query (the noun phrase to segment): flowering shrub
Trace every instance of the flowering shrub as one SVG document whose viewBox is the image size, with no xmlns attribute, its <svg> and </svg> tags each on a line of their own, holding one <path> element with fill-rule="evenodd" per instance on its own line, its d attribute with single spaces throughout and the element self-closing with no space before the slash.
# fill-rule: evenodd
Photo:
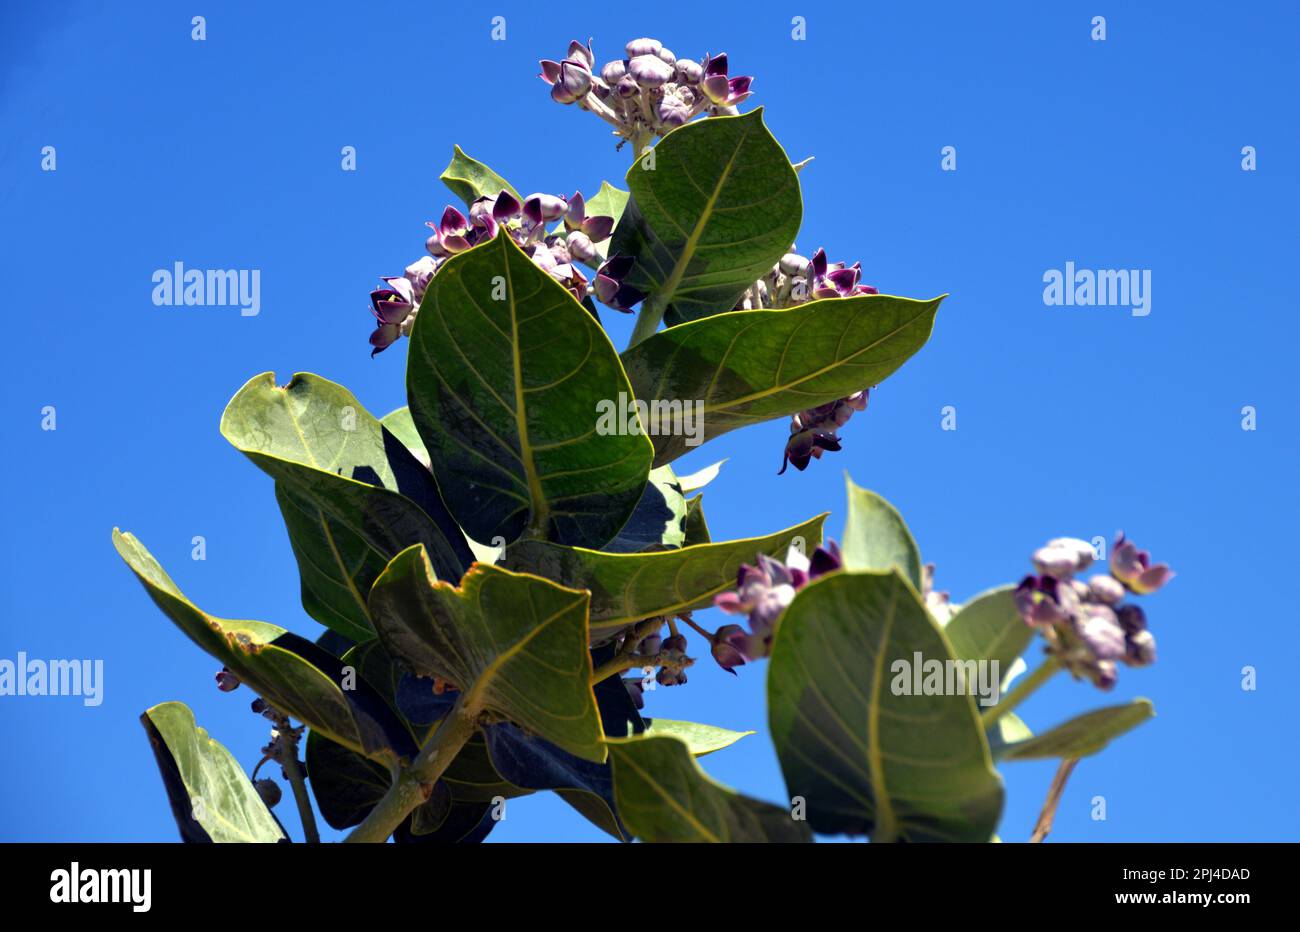
<svg viewBox="0 0 1300 932">
<path fill-rule="evenodd" d="M 654 841 L 810 841 L 814 833 L 864 835 L 878 841 L 991 840 L 1004 804 L 998 761 L 1089 756 L 1152 714 L 1146 700 L 1103 708 L 1034 735 L 1012 710 L 1058 669 L 1109 689 L 1120 663 L 1139 668 L 1156 659 L 1143 611 L 1125 598 L 1158 590 L 1172 574 L 1122 537 L 1113 545 L 1108 573 L 1075 579 L 1095 559 L 1092 544 L 1061 538 L 1033 554 L 1037 574 L 956 605 L 938 591 L 903 520 L 885 500 L 851 483 L 842 541 L 823 540 L 824 515 L 753 539 L 713 541 L 698 494 L 720 468 L 678 476 L 672 464 L 689 446 L 760 421 L 792 418 L 782 466 L 802 470 L 843 444 L 839 433 L 877 385 L 927 342 L 940 301 L 889 296 L 861 282 L 861 268 L 794 251 L 803 211 L 797 170 L 764 125 L 761 109 L 739 114 L 753 79 L 731 75 L 726 54 L 681 61 L 654 39 L 634 39 L 620 58 L 598 66 L 591 43 L 572 42 L 564 59 L 540 63 L 552 100 L 600 116 L 635 156 L 623 189 L 604 182 L 592 196 L 520 192 L 458 147 L 442 178 L 458 200 L 431 223 L 424 254 L 370 295 L 372 357 L 408 338 L 407 406 L 376 419 L 343 387 L 308 373 L 279 386 L 269 372 L 250 379 L 223 413 L 221 433 L 270 477 L 300 572 L 303 609 L 326 630 L 313 640 L 264 622 L 218 618 L 193 605 L 134 536 L 114 531 L 114 544 L 160 610 L 219 663 L 218 690 L 255 692 L 251 708 L 274 726 L 251 778 L 180 702 L 162 703 L 142 715 L 183 840 L 286 841 L 272 810 L 284 794 L 260 768 L 274 763 L 291 788 L 308 840 L 318 840 L 313 806 L 351 841 L 450 842 L 482 840 L 510 798 L 551 790 L 615 839 Z M 768 721 L 791 799 L 778 805 L 738 794 L 707 779 L 696 760 L 745 736 L 720 727 L 648 717 L 655 689 L 680 687 L 704 654 L 736 676 L 767 660 Z M 601 324 L 601 309 L 637 314 L 630 345 L 618 353 Z M 597 413 L 615 400 L 635 399 L 630 430 L 605 429 Z M 692 613 L 714 605 L 733 618 L 711 632 Z M 1037 632 L 1047 659 L 1024 677 L 1022 660 Z"/>
</svg>

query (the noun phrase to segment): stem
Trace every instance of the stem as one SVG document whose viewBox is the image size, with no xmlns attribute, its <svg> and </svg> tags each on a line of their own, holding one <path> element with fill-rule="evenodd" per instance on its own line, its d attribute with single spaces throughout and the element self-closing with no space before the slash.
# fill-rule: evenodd
<svg viewBox="0 0 1300 932">
<path fill-rule="evenodd" d="M 695 631 L 712 643 L 713 639 L 713 634 L 694 622 L 691 617 L 684 615 L 680 618 Z"/>
<path fill-rule="evenodd" d="M 1062 761 L 1052 782 L 1042 810 L 1029 840 L 1032 843 L 1041 843 L 1050 832 L 1054 822 L 1054 817 L 1068 779 L 1080 759 L 1074 758 Z"/>
<path fill-rule="evenodd" d="M 320 837 L 310 799 L 299 763 L 297 742 L 289 738 L 286 733 L 282 733 L 280 762 L 293 791 L 303 829 L 305 841 L 312 844 L 320 843 Z"/>
<path fill-rule="evenodd" d="M 644 300 L 627 347 L 629 349 L 653 335 L 657 330 L 667 307 L 657 292 Z"/>
<path fill-rule="evenodd" d="M 594 670 L 591 680 L 592 684 L 598 683 L 610 677 L 621 673 L 638 666 L 645 666 L 645 658 L 638 655 L 620 655 L 613 658 Z"/>
<path fill-rule="evenodd" d="M 985 730 L 991 727 L 998 719 L 1018 706 L 1062 667 L 1056 657 L 1049 655 L 1042 665 L 1026 677 L 998 704 L 981 715 L 981 724 Z"/>
<path fill-rule="evenodd" d="M 361 824 L 348 835 L 346 842 L 384 843 L 416 806 L 427 800 L 435 782 L 451 763 L 477 727 L 477 715 L 466 708 L 463 694 L 411 764 L 399 775 L 385 795 Z"/>
</svg>

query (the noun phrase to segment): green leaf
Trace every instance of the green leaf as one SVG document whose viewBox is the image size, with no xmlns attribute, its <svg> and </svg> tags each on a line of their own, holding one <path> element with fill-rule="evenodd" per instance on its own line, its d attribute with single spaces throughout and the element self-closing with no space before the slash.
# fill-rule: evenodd
<svg viewBox="0 0 1300 932">
<path fill-rule="evenodd" d="M 615 553 L 632 553 L 681 547 L 685 539 L 685 524 L 687 504 L 671 466 L 664 466 L 650 471 L 648 482 L 637 505 L 628 521 L 613 540 L 601 549 Z"/>
<path fill-rule="evenodd" d="M 615 222 L 613 229 L 616 230 L 621 219 L 630 196 L 628 192 L 611 185 L 603 180 L 599 192 L 594 196 L 586 201 L 586 216 L 612 216 Z M 593 245 L 602 262 L 607 257 L 612 237 Z"/>
<path fill-rule="evenodd" d="M 671 325 L 731 310 L 745 291 L 789 250 L 798 233 L 802 215 L 802 200 L 797 176 L 786 155 L 762 121 L 762 107 L 740 116 L 717 117 L 691 123 L 672 132 L 630 168 L 626 177 L 632 195 L 609 249 L 614 254 L 631 255 L 636 261 L 627 281 L 666 309 L 665 320 Z"/>
<path fill-rule="evenodd" d="M 455 146 L 452 159 L 440 177 L 442 182 L 469 207 L 479 196 L 496 196 L 503 190 L 507 191 L 519 201 L 523 200 L 508 182 L 484 164 L 466 155 L 459 146 Z"/>
<path fill-rule="evenodd" d="M 333 828 L 341 830 L 360 824 L 387 792 L 392 784 L 392 777 L 387 767 L 369 760 L 330 740 L 313 729 L 308 732 L 305 748 L 305 756 L 310 785 L 320 813 L 325 822 Z"/>
<path fill-rule="evenodd" d="M 654 737 L 669 737 L 678 739 L 686 744 L 691 754 L 697 757 L 706 755 L 729 747 L 744 737 L 757 733 L 751 730 L 740 732 L 715 726 L 692 722 L 655 718 L 646 720 L 645 734 Z"/>
<path fill-rule="evenodd" d="M 1006 744 L 998 748 L 998 758 L 1002 760 L 1028 760 L 1050 758 L 1079 758 L 1093 755 L 1104 749 L 1112 740 L 1155 716 L 1153 704 L 1143 697 L 1128 703 L 1104 707 L 1079 716 L 1038 735 Z"/>
<path fill-rule="evenodd" d="M 259 621 L 223 619 L 203 612 L 187 599 L 153 557 L 131 534 L 113 530 L 113 541 L 118 552 L 138 578 L 155 604 L 197 645 L 232 671 L 238 678 L 277 709 L 314 727 L 335 741 L 369 757 L 384 761 L 415 753 L 409 734 L 381 697 L 363 678 L 357 678 L 353 689 L 342 690 L 343 664 L 315 645 L 276 626 Z"/>
<path fill-rule="evenodd" d="M 700 490 L 716 478 L 722 465 L 728 460 L 724 459 L 703 468 L 694 473 L 678 478 L 679 485 L 684 493 Z"/>
<path fill-rule="evenodd" d="M 1013 743 L 1024 741 L 1033 737 L 1033 733 L 1024 722 L 1014 713 L 1008 712 L 1001 715 L 987 730 L 987 735 L 989 742 L 992 756 L 995 761 L 999 760 L 1005 747 Z"/>
<path fill-rule="evenodd" d="M 684 523 L 685 535 L 683 546 L 692 546 L 711 542 L 711 536 L 702 507 L 702 492 L 687 501 L 687 511 Z"/>
<path fill-rule="evenodd" d="M 707 777 L 695 761 L 686 743 L 674 737 L 645 736 L 608 741 L 614 774 L 614 789 L 618 812 L 632 833 L 646 842 L 808 842 L 812 840 L 807 822 L 797 821 L 785 809 L 738 794 Z"/>
<path fill-rule="evenodd" d="M 887 570 L 893 567 L 899 568 L 918 591 L 922 589 L 922 565 L 918 547 L 899 512 L 883 497 L 858 485 L 846 474 L 846 483 L 848 496 L 848 513 L 841 547 L 845 568 L 849 570 Z"/>
<path fill-rule="evenodd" d="M 411 337 L 407 381 L 411 413 L 432 459 L 432 469 L 457 521 L 479 542 L 513 541 L 527 530 L 558 542 L 598 548 L 613 538 L 632 513 L 644 489 L 653 454 L 650 441 L 643 434 L 598 432 L 597 419 L 600 404 L 615 404 L 632 393 L 615 350 L 601 327 L 560 284 L 536 266 L 507 236 L 499 236 L 446 261 L 428 287 Z"/>
<path fill-rule="evenodd" d="M 372 584 L 386 564 L 385 558 L 363 539 L 285 484 L 276 482 L 275 493 L 299 569 L 302 605 L 309 615 L 333 631 L 357 642 L 373 639 L 374 633 L 366 607 L 366 597 Z"/>
<path fill-rule="evenodd" d="M 591 592 L 590 621 L 593 637 L 608 634 L 636 620 L 711 606 L 713 596 L 734 587 L 740 564 L 756 562 L 759 552 L 782 559 L 791 544 L 801 540 L 806 551 L 820 543 L 825 514 L 798 525 L 764 537 L 700 545 L 653 553 L 615 554 L 526 540 L 507 548 L 505 565 L 514 570 L 531 572 L 575 589 L 585 589 Z"/>
<path fill-rule="evenodd" d="M 661 331 L 625 351 L 621 357 L 637 398 L 651 405 L 658 400 L 696 400 L 703 405 L 696 413 L 706 441 L 740 427 L 758 423 L 839 399 L 884 380 L 927 342 L 941 297 L 924 302 L 881 294 L 814 301 L 784 310 L 741 311 L 716 316 Z M 689 450 L 684 434 L 655 434 L 655 465 L 666 464 Z"/>
<path fill-rule="evenodd" d="M 221 434 L 304 505 L 320 512 L 321 535 L 300 535 L 293 542 L 301 567 L 309 563 L 303 585 L 316 583 L 319 573 L 338 575 L 335 588 L 318 590 L 319 598 L 341 603 L 346 582 L 343 576 L 356 566 L 363 542 L 383 561 L 415 543 L 426 546 L 441 578 L 457 579 L 473 558 L 461 532 L 446 510 L 437 487 L 427 469 L 343 387 L 315 375 L 299 373 L 283 388 L 276 387 L 273 373 L 268 372 L 252 378 L 231 400 L 221 419 Z M 358 539 L 343 541 L 334 533 L 335 558 L 323 530 L 343 527 Z M 290 526 L 291 535 L 308 524 L 306 517 Z M 327 614 L 316 619 L 329 624 L 332 617 Z"/>
<path fill-rule="evenodd" d="M 197 726 L 192 711 L 181 702 L 159 703 L 139 717 L 150 740 L 182 839 L 187 842 L 240 843 L 273 843 L 287 840 L 284 831 L 265 805 L 237 761 L 226 748 L 211 738 L 205 729 Z"/>
<path fill-rule="evenodd" d="M 953 660 L 953 652 L 914 589 L 896 569 L 885 572 L 837 573 L 817 579 L 801 589 L 778 623 L 768 671 L 769 722 L 790 796 L 805 799 L 811 826 L 818 833 L 870 834 L 875 841 L 986 841 L 997 826 L 1004 796 L 1001 781 L 995 770 L 971 695 L 913 695 L 899 686 L 899 660 L 911 666 L 918 651 L 927 662 Z"/>
<path fill-rule="evenodd" d="M 408 406 L 403 406 L 392 411 L 379 420 L 381 425 L 392 434 L 428 469 L 430 463 L 429 456 L 419 435 Z"/>
<path fill-rule="evenodd" d="M 465 575 L 459 588 L 437 580 L 425 554 L 416 546 L 396 556 L 372 589 L 370 607 L 377 629 L 389 652 L 408 663 L 420 675 L 441 677 L 463 690 L 462 702 L 468 715 L 490 709 L 577 756 L 602 763 L 605 758 L 602 728 L 590 680 L 592 674 L 587 619 L 589 595 L 536 577 L 478 564 Z"/>
<path fill-rule="evenodd" d="M 997 661 L 1002 678 L 1010 673 L 1015 662 L 1027 648 L 1034 635 L 1033 629 L 1023 620 L 1014 602 L 1014 587 L 1008 585 L 989 590 L 973 598 L 962 606 L 946 625 L 945 632 L 957 657 L 961 659 Z"/>
</svg>

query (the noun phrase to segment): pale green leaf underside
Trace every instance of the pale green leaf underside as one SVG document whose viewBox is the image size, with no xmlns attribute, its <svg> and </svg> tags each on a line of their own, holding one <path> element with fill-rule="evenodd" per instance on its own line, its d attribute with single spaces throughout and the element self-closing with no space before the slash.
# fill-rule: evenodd
<svg viewBox="0 0 1300 932">
<path fill-rule="evenodd" d="M 654 553 L 615 554 L 532 541 L 521 541 L 507 549 L 505 565 L 515 570 L 532 572 L 573 588 L 591 591 L 591 632 L 598 638 L 637 620 L 710 606 L 714 595 L 734 587 L 740 564 L 754 564 L 761 553 L 782 559 L 790 545 L 798 540 L 809 553 L 821 540 L 825 514 L 801 524 L 765 537 L 699 545 Z"/>
<path fill-rule="evenodd" d="M 740 732 L 707 724 L 659 718 L 648 719 L 645 734 L 654 737 L 671 737 L 685 742 L 693 756 L 703 756 L 728 747 L 745 737 L 757 733 L 751 730 Z"/>
<path fill-rule="evenodd" d="M 254 377 L 234 396 L 222 416 L 221 434 L 299 500 L 326 515 L 343 562 L 355 570 L 363 560 L 362 541 L 386 560 L 412 544 L 424 544 L 443 578 L 458 578 L 473 558 L 458 527 L 447 512 L 438 489 L 427 469 L 343 387 L 313 374 L 297 373 L 283 389 L 275 385 L 273 372 Z M 295 550 L 308 550 L 317 568 L 328 573 L 336 562 L 324 542 L 308 539 L 295 541 Z M 360 540 L 342 542 L 342 528 Z"/>
<path fill-rule="evenodd" d="M 744 426 L 782 417 L 841 398 L 883 381 L 924 345 L 930 335 L 941 298 L 924 301 L 883 295 L 818 300 L 784 310 L 745 311 L 723 314 L 665 329 L 625 351 L 621 357 L 637 398 L 648 403 L 695 400 L 703 404 L 700 418 L 705 441 Z M 653 436 L 656 466 L 670 461 L 690 450 L 682 432 Z"/>
<path fill-rule="evenodd" d="M 1028 647 L 1034 635 L 1033 629 L 1025 623 L 1014 602 L 1014 587 L 1007 585 L 981 593 L 963 605 L 945 626 L 945 633 L 957 657 L 963 659 L 997 661 L 1002 679 L 1007 677 L 1016 661 Z"/>
<path fill-rule="evenodd" d="M 141 582 L 154 602 L 193 642 L 232 671 L 273 706 L 319 729 L 337 742 L 363 753 L 362 737 L 339 684 L 297 654 L 274 643 L 286 630 L 260 621 L 223 619 L 205 613 L 188 600 L 144 546 L 133 535 L 114 530 L 113 539 L 117 551 Z"/>
<path fill-rule="evenodd" d="M 858 485 L 846 475 L 848 510 L 844 534 L 841 546 L 845 568 L 851 570 L 886 570 L 897 566 L 918 591 L 922 588 L 922 565 L 918 547 L 901 515 L 888 501 L 874 492 Z"/>
<path fill-rule="evenodd" d="M 768 675 L 769 723 L 790 795 L 804 797 L 813 830 L 823 833 L 870 834 L 874 840 L 986 842 L 996 827 L 1004 798 L 1000 777 L 995 773 L 972 697 L 964 694 L 920 695 L 895 693 L 895 661 L 913 662 L 918 651 L 924 660 L 946 661 L 953 655 L 941 631 L 904 577 L 895 571 L 832 574 L 806 585 L 783 615 L 774 641 Z"/>
<path fill-rule="evenodd" d="M 182 806 L 215 843 L 276 843 L 286 838 L 284 832 L 268 810 L 238 762 L 225 747 L 210 737 L 206 730 L 197 726 L 192 711 L 182 703 L 172 701 L 153 706 L 141 716 L 157 753 L 170 757 L 182 785 L 168 790 L 183 792 Z"/>
<path fill-rule="evenodd" d="M 503 190 L 507 191 L 518 200 L 522 200 L 515 189 L 503 178 L 487 166 L 467 155 L 458 146 L 454 146 L 453 157 L 440 178 L 447 187 L 462 200 L 467 208 L 480 196 L 496 196 Z"/>
</svg>

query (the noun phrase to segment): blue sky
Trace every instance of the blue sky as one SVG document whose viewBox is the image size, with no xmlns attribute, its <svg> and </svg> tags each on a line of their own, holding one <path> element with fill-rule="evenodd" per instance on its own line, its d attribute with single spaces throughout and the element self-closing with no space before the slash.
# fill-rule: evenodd
<svg viewBox="0 0 1300 932">
<path fill-rule="evenodd" d="M 176 835 L 138 714 L 163 699 L 185 700 L 203 725 L 251 767 L 266 734 L 245 690 L 224 696 L 211 685 L 215 666 L 157 613 L 109 545 L 114 524 L 137 533 L 196 603 L 219 615 L 260 618 L 314 636 L 269 480 L 217 434 L 224 402 L 254 373 L 311 371 L 346 385 L 377 415 L 404 403 L 403 347 L 369 359 L 367 291 L 421 254 L 424 226 L 452 199 L 436 180 L 456 142 L 527 191 L 590 192 L 627 171 L 597 119 L 550 102 L 535 61 L 560 57 L 569 38 L 593 36 L 602 62 L 629 38 L 652 34 L 685 58 L 726 51 L 793 160 L 817 156 L 802 175 L 806 217 L 798 246 L 863 264 L 864 278 L 889 293 L 928 298 L 948 291 L 931 340 L 844 429 L 845 451 L 777 477 L 787 426 L 781 420 L 726 435 L 682 460 L 682 471 L 730 458 L 704 499 L 714 538 L 762 534 L 830 509 L 833 534 L 843 525 L 843 470 L 896 503 L 955 600 L 1024 575 L 1029 552 L 1050 537 L 1128 534 L 1179 573 L 1146 607 L 1161 650 L 1156 667 L 1124 671 L 1112 696 L 1059 677 L 1023 708 L 1038 729 L 1100 704 L 1140 695 L 1154 699 L 1159 717 L 1077 768 L 1057 816 L 1055 840 L 1296 840 L 1300 824 L 1293 777 L 1300 760 L 1293 673 L 1300 646 L 1286 583 L 1297 512 L 1295 218 L 1300 215 L 1297 14 L 1293 4 L 988 3 L 694 5 L 689 12 L 628 4 L 231 3 L 205 3 L 7 3 L 0 7 L 0 286 L 16 335 L 4 357 L 4 577 L 0 595 L 0 657 L 103 659 L 106 697 L 95 709 L 74 698 L 0 697 L 0 840 L 172 840 Z M 766 729 L 761 665 L 732 678 L 701 662 L 687 687 L 656 692 L 648 713 L 761 731 L 703 762 L 712 776 L 761 798 L 785 795 Z M 153 305 L 151 274 L 179 260 L 194 268 L 260 268 L 262 311 Z M 1042 274 L 1065 266 L 1151 270 L 1151 314 L 1137 318 L 1121 307 L 1046 307 Z M 552 796 L 514 801 L 492 840 L 597 840 L 603 836 Z M 1027 838 L 1055 765 L 1008 764 L 1004 838 Z M 207 16 L 207 40 L 191 41 L 191 15 Z M 491 41 L 491 15 L 506 17 L 506 41 Z M 357 171 L 340 170 L 340 149 L 357 148 Z M 1106 41 L 1090 40 L 1092 16 L 1107 17 Z M 940 170 L 941 147 L 956 147 L 957 170 Z M 193 536 L 207 538 L 207 560 L 190 560 Z M 1242 147 L 1255 146 L 1258 170 L 1242 171 Z M 791 40 L 793 16 L 806 16 L 807 40 Z M 55 146 L 57 171 L 40 170 L 44 146 Z M 956 407 L 957 430 L 941 430 L 942 408 Z M 1258 689 L 1241 689 L 1246 665 L 1257 668 Z M 44 407 L 55 406 L 57 430 L 41 430 Z M 1106 820 L 1092 819 L 1092 797 L 1106 797 Z M 1256 430 L 1242 430 L 1243 407 L 1254 406 Z M 609 326 L 621 347 L 631 321 Z"/>
</svg>

